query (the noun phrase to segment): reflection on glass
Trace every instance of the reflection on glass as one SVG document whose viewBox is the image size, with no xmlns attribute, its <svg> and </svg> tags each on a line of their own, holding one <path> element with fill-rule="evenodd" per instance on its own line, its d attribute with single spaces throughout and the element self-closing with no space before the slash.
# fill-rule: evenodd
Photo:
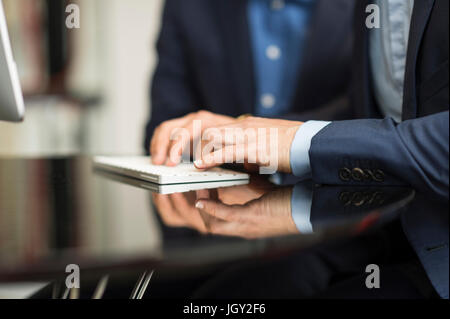
<svg viewBox="0 0 450 319">
<path fill-rule="evenodd" d="M 261 187 L 261 181 L 256 182 L 252 181 L 249 185 L 168 195 L 153 194 L 153 201 L 161 218 L 166 225 L 173 227 L 189 227 L 205 234 L 239 237 L 250 239 L 299 234 L 306 234 L 324 232 L 349 231 L 353 233 L 358 233 L 386 218 L 391 216 L 389 213 L 400 207 L 413 198 L 413 192 L 407 189 L 399 188 L 370 188 L 314 187 L 308 182 L 295 185 L 278 187 L 265 182 L 265 187 Z"/>
<path fill-rule="evenodd" d="M 291 186 L 277 186 L 260 177 L 253 177 L 248 185 L 191 191 L 187 184 L 183 193 L 163 194 L 151 192 L 153 186 L 137 180 L 124 180 L 94 172 L 90 158 L 74 158 L 15 160 L 0 160 L 0 279 L 9 279 L 11 274 L 29 273 L 41 269 L 51 272 L 63 273 L 67 263 L 80 263 L 86 267 L 110 266 L 112 261 L 122 265 L 133 263 L 175 262 L 210 262 L 259 254 L 265 249 L 275 247 L 273 237 L 283 236 L 276 241 L 278 246 L 286 247 L 286 239 L 296 247 L 312 245 L 320 240 L 357 233 L 395 215 L 390 213 L 411 199 L 411 191 L 399 189 L 367 189 L 328 187 L 313 187 L 309 184 L 299 184 Z M 268 237 L 272 239 L 257 241 L 246 240 Z"/>
<path fill-rule="evenodd" d="M 164 222 L 168 225 L 175 227 L 191 227 L 202 233 L 208 233 L 216 235 L 236 236 L 247 238 L 256 238 L 298 233 L 292 218 L 290 208 L 291 188 L 289 187 L 272 190 L 268 188 L 261 188 L 254 184 L 233 187 L 169 195 L 153 194 L 153 201 Z M 199 208 L 200 203 L 205 204 Z"/>
</svg>

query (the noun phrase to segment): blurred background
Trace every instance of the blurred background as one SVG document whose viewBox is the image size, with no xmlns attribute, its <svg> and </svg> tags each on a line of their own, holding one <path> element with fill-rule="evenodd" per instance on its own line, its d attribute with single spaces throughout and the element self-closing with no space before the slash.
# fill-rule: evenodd
<svg viewBox="0 0 450 319">
<path fill-rule="evenodd" d="M 144 127 L 150 110 L 149 91 L 151 77 L 156 61 L 155 43 L 159 31 L 163 4 L 162 0 L 3 0 L 13 49 L 25 97 L 26 110 L 25 123 L 11 124 L 0 122 L 0 156 L 41 156 L 79 154 L 142 154 Z M 81 26 L 78 30 L 65 28 L 66 6 L 73 3 L 80 7 Z"/>
<path fill-rule="evenodd" d="M 156 61 L 155 43 L 159 32 L 164 0 L 3 0 L 14 57 L 16 61 L 25 98 L 26 110 L 25 122 L 18 124 L 12 124 L 0 121 L 0 157 L 7 158 L 62 156 L 76 154 L 143 154 L 144 127 L 150 111 L 149 90 L 151 78 Z M 151 225 L 150 215 L 144 220 L 137 218 L 127 218 L 127 212 L 141 209 L 140 204 L 148 202 L 148 192 L 136 192 L 131 189 L 111 189 L 107 186 L 95 184 L 96 194 L 92 204 L 96 207 L 96 212 L 110 223 L 127 226 L 119 229 L 137 229 Z M 0 298 L 22 298 L 39 288 L 42 283 L 22 283 L 12 285 L 0 284 Z M 79 4 L 81 28 L 68 30 L 65 26 L 67 4 Z M 0 213 L 20 220 L 20 211 L 8 210 L 0 204 Z M 128 244 L 133 246 L 142 241 L 137 231 L 126 238 Z M 111 217 L 108 213 L 111 207 L 126 207 L 122 215 Z M 6 181 L 10 175 L 11 179 L 21 172 L 6 170 L 0 171 Z M 22 186 L 24 192 L 37 192 L 36 185 Z M 121 240 L 117 232 L 109 236 L 114 245 Z M 79 180 L 80 190 L 89 186 L 87 181 Z M 0 191 L 7 191 L 10 186 L 0 184 Z M 151 233 L 157 243 L 158 234 L 155 229 Z"/>
</svg>

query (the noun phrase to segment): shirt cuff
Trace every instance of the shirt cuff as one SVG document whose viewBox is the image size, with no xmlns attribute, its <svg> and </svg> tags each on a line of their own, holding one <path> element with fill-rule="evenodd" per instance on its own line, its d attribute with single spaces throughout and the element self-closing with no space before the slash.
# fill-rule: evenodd
<svg viewBox="0 0 450 319">
<path fill-rule="evenodd" d="M 290 162 L 293 174 L 299 177 L 308 177 L 311 171 L 310 164 L 309 151 L 311 146 L 311 142 L 314 136 L 331 122 L 321 121 L 309 121 L 301 125 L 296 134 L 292 143 L 290 153 Z"/>
<path fill-rule="evenodd" d="M 312 197 L 313 193 L 312 186 L 309 182 L 308 184 L 299 184 L 295 185 L 292 192 L 291 205 L 291 211 L 293 220 L 298 230 L 302 234 L 308 234 L 313 233 L 313 228 L 310 219 L 312 203 Z"/>
</svg>

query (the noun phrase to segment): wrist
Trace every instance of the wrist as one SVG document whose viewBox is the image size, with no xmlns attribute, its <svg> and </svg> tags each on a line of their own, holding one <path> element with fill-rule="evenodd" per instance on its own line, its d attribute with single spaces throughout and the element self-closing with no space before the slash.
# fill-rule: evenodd
<svg viewBox="0 0 450 319">
<path fill-rule="evenodd" d="M 282 218 L 285 222 L 285 224 L 284 228 L 286 232 L 286 234 L 297 234 L 298 230 L 294 220 L 292 216 L 292 200 L 291 202 L 293 191 L 293 187 L 289 186 L 291 187 L 286 187 L 280 190 L 280 207 L 282 207 Z"/>
</svg>

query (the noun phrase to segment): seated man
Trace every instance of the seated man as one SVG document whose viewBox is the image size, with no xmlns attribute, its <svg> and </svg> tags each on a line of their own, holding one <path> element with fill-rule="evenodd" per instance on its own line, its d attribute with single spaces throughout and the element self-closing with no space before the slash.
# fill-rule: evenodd
<svg viewBox="0 0 450 319">
<path fill-rule="evenodd" d="M 286 172 L 301 176 L 307 174 L 318 184 L 365 185 L 410 185 L 423 194 L 448 201 L 449 183 L 449 141 L 448 40 L 449 2 L 444 0 L 423 1 L 381 0 L 375 3 L 379 9 L 381 28 L 369 28 L 367 23 L 368 15 L 366 11 L 368 3 L 361 1 L 356 5 L 354 72 L 352 91 L 354 95 L 353 105 L 356 114 L 370 119 L 328 122 L 303 122 L 258 118 L 248 118 L 216 127 L 214 131 L 224 135 L 222 148 L 201 152 L 201 157 L 195 163 L 198 168 L 205 169 L 222 164 L 231 158 L 235 161 L 248 160 L 247 152 L 239 152 L 235 141 L 226 140 L 226 129 L 277 129 L 276 148 L 270 148 L 269 157 L 276 157 L 279 171 Z M 448 261 L 449 245 L 448 224 L 433 220 L 423 214 L 407 213 L 402 217 L 402 227 L 436 291 L 442 298 L 448 298 Z M 256 139 L 247 138 L 242 143 L 245 151 L 267 146 Z M 159 147 L 159 142 L 155 141 L 154 149 L 158 156 L 167 157 L 173 145 Z M 257 157 L 254 162 L 262 167 L 268 163 L 265 158 Z M 206 207 L 207 203 L 199 201 L 198 208 Z M 184 125 L 189 125 L 190 120 L 188 116 L 183 121 Z M 373 119 L 381 114 L 386 119 Z"/>
<path fill-rule="evenodd" d="M 151 118 L 146 129 L 145 151 L 149 152 L 150 139 L 156 127 L 165 121 L 203 110 L 227 116 L 216 116 L 206 113 L 196 116 L 205 122 L 226 123 L 239 115 L 251 113 L 257 116 L 329 120 L 342 118 L 347 110 L 346 96 L 350 75 L 350 65 L 352 42 L 352 16 L 355 0 L 195 0 L 191 1 L 177 0 L 167 0 L 165 7 L 158 47 L 159 60 L 153 80 L 151 97 L 152 107 Z M 164 130 L 162 136 L 167 137 Z"/>
</svg>

